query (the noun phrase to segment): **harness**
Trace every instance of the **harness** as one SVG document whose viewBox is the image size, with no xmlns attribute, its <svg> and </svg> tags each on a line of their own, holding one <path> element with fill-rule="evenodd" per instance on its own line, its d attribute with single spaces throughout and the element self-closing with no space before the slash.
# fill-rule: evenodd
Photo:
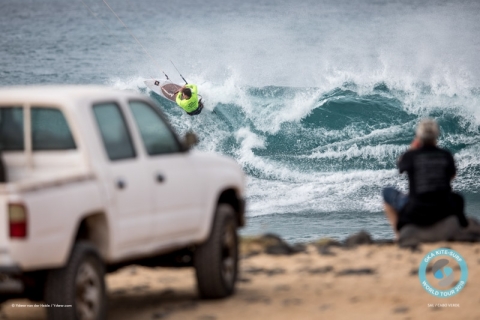
<svg viewBox="0 0 480 320">
<path fill-rule="evenodd" d="M 200 114 L 203 109 L 203 104 L 200 98 L 197 109 L 195 109 L 195 110 L 191 112 L 187 112 L 187 114 L 191 116 Z"/>
</svg>

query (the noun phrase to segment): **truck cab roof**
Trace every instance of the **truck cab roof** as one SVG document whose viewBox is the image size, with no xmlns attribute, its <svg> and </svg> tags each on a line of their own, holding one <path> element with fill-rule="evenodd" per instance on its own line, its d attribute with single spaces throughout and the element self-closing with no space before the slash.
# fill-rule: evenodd
<svg viewBox="0 0 480 320">
<path fill-rule="evenodd" d="M 90 100 L 126 97 L 144 97 L 133 91 L 122 91 L 107 87 L 95 85 L 39 85 L 37 86 L 16 86 L 0 88 L 0 106 L 5 105 L 33 103 L 38 104 L 52 104 L 73 105 L 70 103 L 81 100 Z"/>
</svg>

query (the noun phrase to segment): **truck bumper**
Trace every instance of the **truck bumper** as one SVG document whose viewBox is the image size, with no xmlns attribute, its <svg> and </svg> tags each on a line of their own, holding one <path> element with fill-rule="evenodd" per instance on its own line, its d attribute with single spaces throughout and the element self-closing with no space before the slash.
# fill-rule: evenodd
<svg viewBox="0 0 480 320">
<path fill-rule="evenodd" d="M 19 277 L 22 273 L 21 269 L 17 266 L 0 266 L 0 301 L 5 300 L 6 295 L 13 294 L 17 294 L 22 293 L 24 289 L 23 284 Z"/>
<path fill-rule="evenodd" d="M 22 281 L 19 279 L 23 272 L 18 265 L 14 264 L 10 256 L 7 252 L 0 252 L 0 301 L 5 300 L 8 295 L 22 293 L 24 288 Z"/>
<path fill-rule="evenodd" d="M 20 267 L 13 265 L 11 266 L 0 266 L 0 275 L 6 275 L 13 276 L 20 275 L 22 272 L 20 268 Z"/>
</svg>

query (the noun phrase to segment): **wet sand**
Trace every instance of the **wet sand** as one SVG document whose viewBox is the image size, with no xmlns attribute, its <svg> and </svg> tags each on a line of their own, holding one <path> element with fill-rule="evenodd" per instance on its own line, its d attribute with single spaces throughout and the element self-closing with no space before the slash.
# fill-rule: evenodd
<svg viewBox="0 0 480 320">
<path fill-rule="evenodd" d="M 316 246 L 309 245 L 306 251 L 291 255 L 271 255 L 263 253 L 250 256 L 243 250 L 236 293 L 230 298 L 213 301 L 198 300 L 194 272 L 191 268 L 182 269 L 148 268 L 129 266 L 107 276 L 109 298 L 109 320 L 150 319 L 200 319 L 204 320 L 229 319 L 360 319 L 480 319 L 480 245 L 467 243 L 438 243 L 419 246 L 419 250 L 401 249 L 393 244 L 379 244 L 363 245 L 352 249 L 332 247 L 320 254 Z M 436 298 L 426 292 L 421 285 L 417 272 L 422 259 L 430 250 L 447 247 L 455 250 L 465 258 L 469 273 L 467 284 L 459 294 L 449 298 Z M 34 304 L 27 300 L 9 300 L 2 305 L 3 319 L 45 319 L 45 308 L 12 308 L 13 303 Z M 458 266 L 453 271 L 459 273 Z"/>
</svg>

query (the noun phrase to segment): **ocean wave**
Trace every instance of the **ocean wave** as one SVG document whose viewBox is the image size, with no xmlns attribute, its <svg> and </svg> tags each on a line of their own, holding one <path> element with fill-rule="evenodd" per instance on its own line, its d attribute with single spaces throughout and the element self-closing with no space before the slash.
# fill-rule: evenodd
<svg viewBox="0 0 480 320">
<path fill-rule="evenodd" d="M 121 89 L 132 88 L 149 93 L 166 113 L 174 127 L 182 134 L 193 129 L 200 137 L 198 149 L 226 154 L 235 158 L 249 176 L 248 189 L 248 215 L 312 212 L 377 212 L 382 210 L 381 188 L 389 184 L 403 190 L 407 188 L 406 177 L 398 174 L 395 160 L 406 150 L 414 136 L 415 127 L 420 118 L 429 116 L 438 120 L 442 133 L 438 144 L 453 151 L 458 165 L 458 173 L 454 183 L 455 190 L 480 190 L 480 161 L 478 157 L 480 149 L 480 133 L 475 106 L 479 93 L 475 91 L 462 96 L 423 85 L 407 86 L 400 89 L 384 81 L 367 86 L 348 81 L 334 89 L 327 91 L 312 87 L 303 88 L 270 86 L 264 87 L 253 87 L 237 86 L 233 77 L 223 83 L 217 84 L 199 80 L 199 88 L 208 108 L 201 116 L 192 118 L 184 114 L 176 105 L 157 96 L 145 88 L 138 77 L 125 81 L 114 81 L 113 86 Z"/>
</svg>

